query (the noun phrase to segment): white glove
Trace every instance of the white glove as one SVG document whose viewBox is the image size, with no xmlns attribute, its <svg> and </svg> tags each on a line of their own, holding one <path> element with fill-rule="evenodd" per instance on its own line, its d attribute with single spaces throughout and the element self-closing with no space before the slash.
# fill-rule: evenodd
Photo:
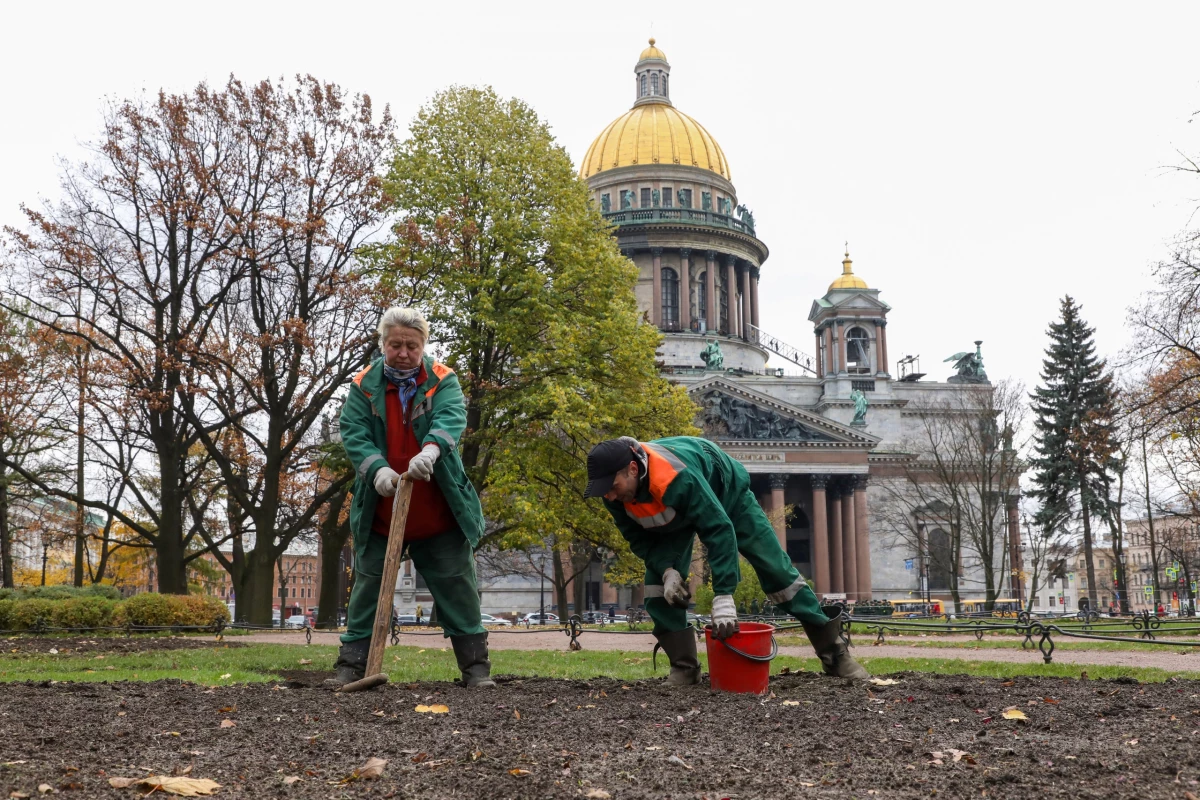
<svg viewBox="0 0 1200 800">
<path fill-rule="evenodd" d="M 736 608 L 733 597 L 729 595 L 714 596 L 712 607 L 712 627 L 714 637 L 722 641 L 739 631 L 739 626 Z"/>
<path fill-rule="evenodd" d="M 440 454 L 440 449 L 436 444 L 430 443 L 425 446 L 420 453 L 410 459 L 408 473 L 411 477 L 418 480 L 429 481 L 433 475 L 434 465 Z"/>
<path fill-rule="evenodd" d="M 664 587 L 664 599 L 672 606 L 677 608 L 686 609 L 691 598 L 690 589 L 678 571 L 673 568 L 669 568 L 663 573 Z"/>
<path fill-rule="evenodd" d="M 380 468 L 377 472 L 374 479 L 374 487 L 377 493 L 383 497 L 392 497 L 396 494 L 398 485 L 400 479 L 400 475 L 390 468 L 385 466 Z"/>
</svg>

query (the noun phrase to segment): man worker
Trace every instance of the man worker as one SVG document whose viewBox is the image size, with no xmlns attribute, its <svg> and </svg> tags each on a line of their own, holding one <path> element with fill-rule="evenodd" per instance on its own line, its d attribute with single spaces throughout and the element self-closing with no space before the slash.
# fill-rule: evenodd
<svg viewBox="0 0 1200 800">
<path fill-rule="evenodd" d="M 701 675 L 695 636 L 687 627 L 686 610 L 690 597 L 687 579 L 695 535 L 706 545 L 713 585 L 712 630 L 716 639 L 726 639 L 739 629 L 733 593 L 740 579 L 739 553 L 750 561 L 771 603 L 800 621 L 827 675 L 864 680 L 870 676 L 850 655 L 840 633 L 840 622 L 823 614 L 816 597 L 779 544 L 773 528 L 750 489 L 750 476 L 743 466 L 710 441 L 696 437 L 671 437 L 648 442 L 623 437 L 598 443 L 588 454 L 586 497 L 602 497 L 616 525 L 636 555 L 646 563 L 645 606 L 654 623 L 654 634 L 671 664 L 669 683 L 680 685 L 698 684 Z"/>
</svg>

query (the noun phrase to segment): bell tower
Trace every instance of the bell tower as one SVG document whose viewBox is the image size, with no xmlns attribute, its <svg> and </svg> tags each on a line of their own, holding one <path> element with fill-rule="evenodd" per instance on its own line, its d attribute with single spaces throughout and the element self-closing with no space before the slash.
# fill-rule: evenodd
<svg viewBox="0 0 1200 800">
<path fill-rule="evenodd" d="M 671 105 L 669 93 L 669 82 L 670 66 L 663 51 L 656 47 L 655 38 L 650 38 L 648 47 L 643 50 L 635 67 L 636 97 L 634 106 L 655 103 Z"/>
</svg>

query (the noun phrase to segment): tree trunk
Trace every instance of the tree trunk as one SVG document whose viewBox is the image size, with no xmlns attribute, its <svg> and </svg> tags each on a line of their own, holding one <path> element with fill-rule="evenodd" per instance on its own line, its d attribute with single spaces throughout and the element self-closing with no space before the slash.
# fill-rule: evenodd
<svg viewBox="0 0 1200 800">
<path fill-rule="evenodd" d="M 77 414 L 76 493 L 76 524 L 74 548 L 74 564 L 73 585 L 82 588 L 84 580 L 85 536 L 85 524 L 86 520 L 84 482 L 85 438 L 84 424 L 86 396 L 85 387 L 87 378 L 85 357 L 80 354 L 80 381 Z"/>
<path fill-rule="evenodd" d="M 158 450 L 161 454 L 159 469 L 161 506 L 160 511 L 160 522 L 155 541 L 156 558 L 158 573 L 158 589 L 159 593 L 184 595 L 188 594 L 184 556 L 183 517 L 183 504 L 179 488 L 183 457 L 172 457 L 173 448 L 165 446 Z"/>
<path fill-rule="evenodd" d="M 11 530 L 9 524 L 9 497 L 7 479 L 7 471 L 0 465 L 0 588 L 14 588 Z"/>
<path fill-rule="evenodd" d="M 341 555 L 350 534 L 349 520 L 338 522 L 349 493 L 343 491 L 330 500 L 325 518 L 319 528 L 320 544 L 320 585 L 319 589 L 317 626 L 325 628 L 337 627 L 339 609 L 344 599 L 339 594 L 342 576 L 346 566 L 341 563 Z"/>
<path fill-rule="evenodd" d="M 1149 544 L 1152 570 L 1152 578 L 1155 601 L 1153 605 L 1157 605 L 1159 596 L 1158 589 L 1159 585 L 1158 550 L 1153 519 L 1149 481 L 1148 459 L 1146 449 L 1146 433 L 1143 428 L 1141 435 L 1145 488 L 1145 498 Z"/>
<path fill-rule="evenodd" d="M 255 625 L 271 626 L 272 622 L 272 606 L 276 599 L 274 586 L 275 558 L 268 548 L 260 548 L 256 547 L 246 554 L 241 583 L 238 587 L 237 607 L 239 615 L 244 614 L 241 620 Z M 281 621 L 283 617 L 283 609 L 281 604 Z"/>
<path fill-rule="evenodd" d="M 553 579 L 556 603 L 556 612 L 561 619 L 566 618 L 568 611 L 568 600 L 566 590 L 565 572 L 560 552 L 556 549 L 551 551 L 553 570 Z"/>
<path fill-rule="evenodd" d="M 1090 518 L 1086 502 L 1086 493 L 1083 493 L 1081 507 L 1083 530 L 1083 543 L 1088 585 L 1089 610 L 1097 611 L 1097 591 L 1093 558 L 1093 545 Z"/>
</svg>

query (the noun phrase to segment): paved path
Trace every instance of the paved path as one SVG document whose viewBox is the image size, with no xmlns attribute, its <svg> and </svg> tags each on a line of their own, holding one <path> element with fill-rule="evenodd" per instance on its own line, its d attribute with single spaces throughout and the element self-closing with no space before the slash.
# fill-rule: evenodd
<svg viewBox="0 0 1200 800">
<path fill-rule="evenodd" d="M 898 658 L 945 659 L 1017 663 L 1042 663 L 1041 653 L 1035 649 L 1022 650 L 1015 642 L 1012 648 L 944 648 L 899 644 L 871 645 L 868 637 L 856 636 L 853 653 L 857 659 Z M 1159 649 L 1117 650 L 1054 650 L 1054 663 L 1085 664 L 1134 667 L 1154 667 L 1176 671 L 1200 671 L 1200 647 L 1185 651 L 1164 647 Z M 569 637 L 560 629 L 540 630 L 493 630 L 489 645 L 492 650 L 565 650 Z M 598 632 L 587 630 L 580 637 L 584 648 L 591 650 L 651 650 L 654 638 L 648 633 L 639 634 Z M 304 645 L 306 640 L 303 631 L 253 633 L 245 636 L 230 637 L 230 641 Z M 438 633 L 433 634 L 407 633 L 399 637 L 399 645 L 432 648 L 448 647 L 449 643 Z M 338 645 L 338 633 L 320 631 L 312 633 L 313 644 Z M 807 646 L 780 646 L 780 654 L 798 657 L 812 657 L 812 652 Z M 889 637 L 889 642 L 897 641 L 898 637 Z"/>
</svg>

